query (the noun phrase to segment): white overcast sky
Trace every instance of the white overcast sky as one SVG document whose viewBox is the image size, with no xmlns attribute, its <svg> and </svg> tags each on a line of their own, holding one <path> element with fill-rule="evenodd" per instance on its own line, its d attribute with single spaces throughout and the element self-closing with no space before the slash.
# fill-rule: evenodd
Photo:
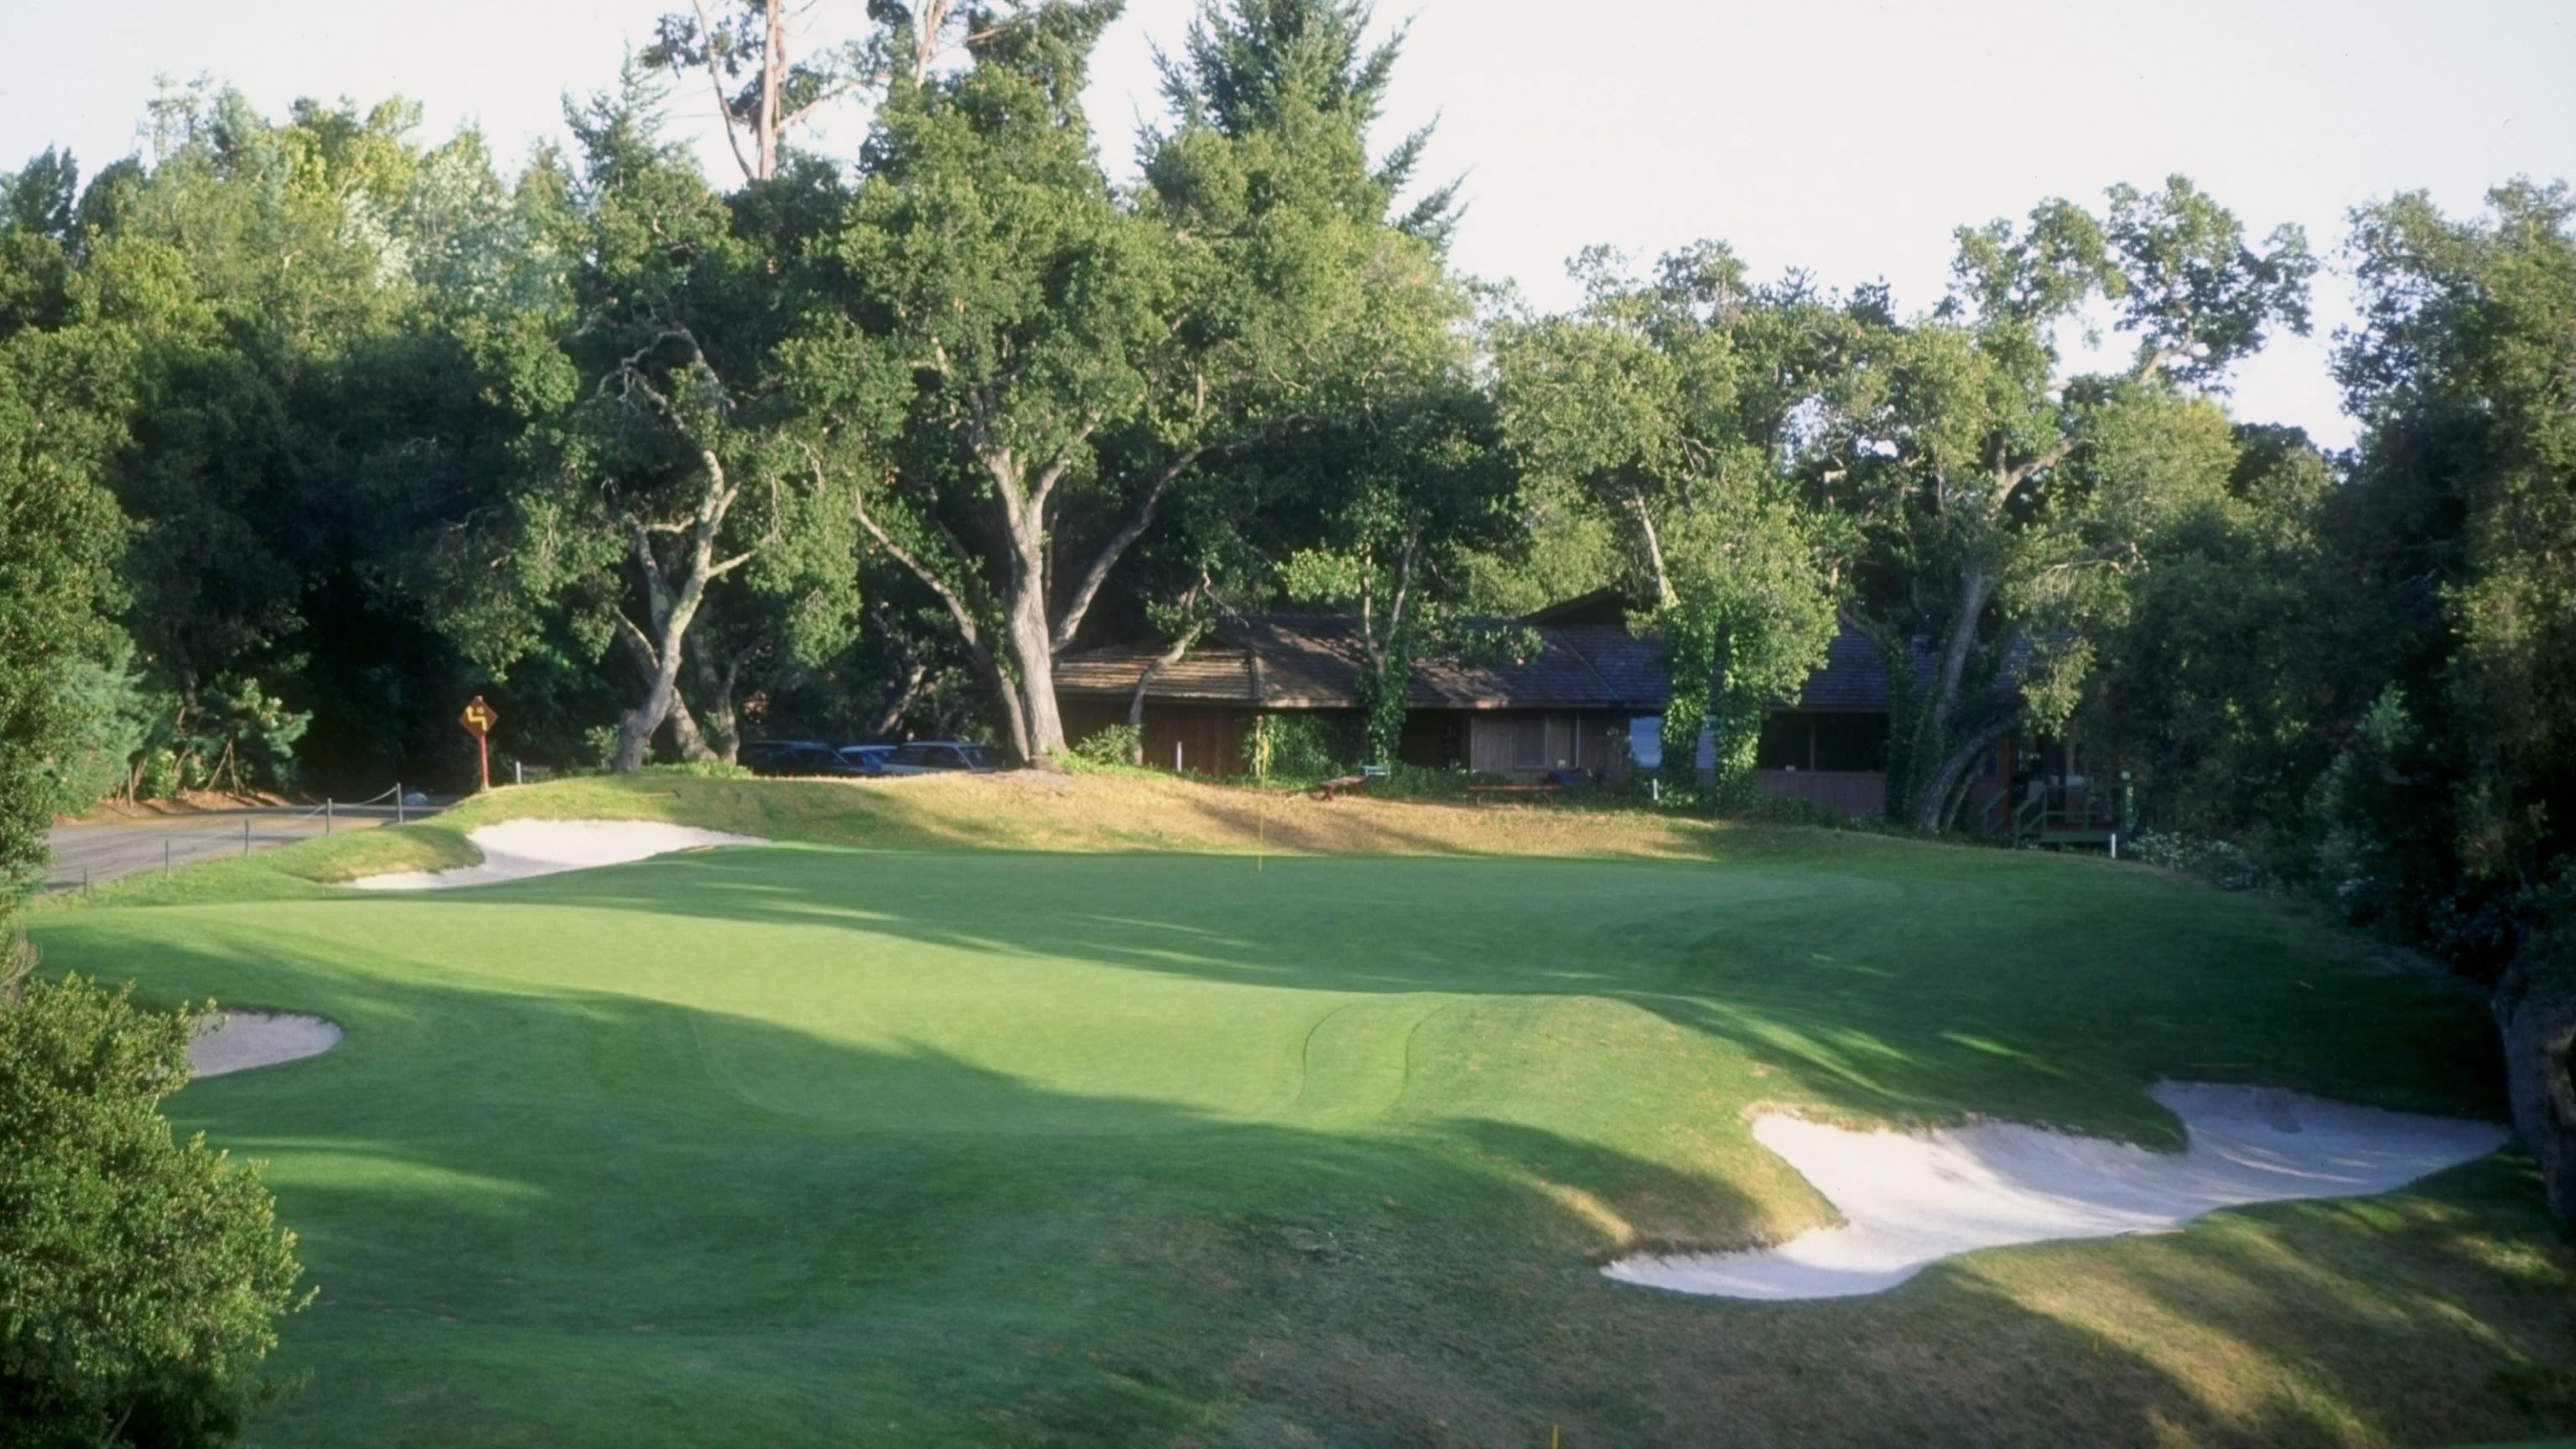
<svg viewBox="0 0 2576 1449">
<path fill-rule="evenodd" d="M 2339 251 L 2351 205 L 2419 187 L 2453 211 L 2475 210 L 2487 186 L 2513 176 L 2576 178 L 2576 0 L 2038 0 L 1542 3 L 1529 0 L 1381 2 L 1381 21 L 1413 17 L 1383 139 L 1438 115 L 1426 176 L 1465 175 L 1469 208 L 1454 249 L 1458 265 L 1485 278 L 1513 278 L 1543 306 L 1571 300 L 1563 261 L 1586 243 L 1608 242 L 1641 257 L 1702 237 L 1726 238 L 1763 275 L 1796 265 L 1837 287 L 1884 277 L 1909 311 L 1938 298 L 1954 225 L 2023 211 L 2050 194 L 2094 202 L 2107 184 L 2189 173 L 2260 233 L 2296 221 L 2329 258 Z M 157 75 L 228 79 L 273 115 L 299 95 L 421 101 L 432 136 L 477 122 L 506 158 L 558 128 L 562 92 L 600 89 L 670 0 L 131 0 L 105 11 L 48 0 L 0 0 L 0 170 L 51 144 L 69 144 L 88 171 L 129 151 Z M 2331 276 L 2320 285 L 2318 338 L 2282 341 L 2240 373 L 2234 406 L 2242 417 L 2296 422 L 2335 445 L 2351 438 L 2326 371 L 2325 333 L 2348 315 L 2347 289 Z M 1133 0 L 1099 56 L 1089 106 L 1112 171 L 1129 173 L 1134 117 L 1157 110 L 1148 45 L 1176 43 L 1194 0 Z M 712 107 L 685 91 L 671 112 L 677 126 L 711 131 Z M 861 11 L 861 0 L 815 0 L 815 25 L 827 29 Z M 827 139 L 843 155 L 859 133 L 852 120 Z"/>
</svg>

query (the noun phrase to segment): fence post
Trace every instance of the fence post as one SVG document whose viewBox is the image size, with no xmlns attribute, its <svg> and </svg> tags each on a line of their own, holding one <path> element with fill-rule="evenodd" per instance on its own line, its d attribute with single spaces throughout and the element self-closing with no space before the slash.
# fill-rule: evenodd
<svg viewBox="0 0 2576 1449">
<path fill-rule="evenodd" d="M 170 879 L 172 871 L 172 843 L 170 837 L 165 835 L 165 881 Z"/>
<path fill-rule="evenodd" d="M 398 826 L 405 824 L 404 803 L 404 795 L 401 783 L 397 781 L 394 787 L 394 798 L 397 815 L 396 822 Z"/>
<path fill-rule="evenodd" d="M 243 852 L 245 856 L 251 852 L 252 824 L 251 818 L 246 817 L 243 823 Z"/>
<path fill-rule="evenodd" d="M 333 824 L 333 803 L 330 797 L 326 797 L 324 813 L 325 823 L 325 834 L 327 838 L 332 832 Z"/>
<path fill-rule="evenodd" d="M 84 899 L 90 898 L 92 894 L 91 885 L 91 868 L 86 866 L 83 870 L 82 891 Z"/>
</svg>

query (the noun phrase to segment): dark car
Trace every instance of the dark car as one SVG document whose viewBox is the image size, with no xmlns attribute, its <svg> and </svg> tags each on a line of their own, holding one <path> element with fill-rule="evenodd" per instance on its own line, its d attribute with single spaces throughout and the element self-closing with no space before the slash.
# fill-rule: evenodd
<svg viewBox="0 0 2576 1449">
<path fill-rule="evenodd" d="M 879 775 L 885 773 L 886 762 L 898 750 L 897 746 L 885 744 L 859 744 L 842 746 L 836 752 L 843 773 L 867 775 Z"/>
<path fill-rule="evenodd" d="M 742 763 L 755 774 L 766 776 L 811 776 L 850 773 L 833 746 L 821 741 L 801 740 L 756 740 L 746 744 L 742 752 Z"/>
<path fill-rule="evenodd" d="M 996 753 L 987 746 L 957 741 L 911 742 L 896 748 L 882 765 L 883 774 L 906 775 L 961 771 L 981 773 L 999 770 L 1003 766 Z"/>
</svg>

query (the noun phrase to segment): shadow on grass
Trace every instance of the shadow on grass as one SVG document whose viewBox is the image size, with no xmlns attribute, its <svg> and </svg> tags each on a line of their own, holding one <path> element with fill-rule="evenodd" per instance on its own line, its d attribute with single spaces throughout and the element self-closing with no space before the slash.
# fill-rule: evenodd
<svg viewBox="0 0 2576 1449">
<path fill-rule="evenodd" d="M 297 956 L 208 929 L 181 943 L 99 914 L 47 928 L 48 967 L 140 978 L 157 996 L 215 994 L 324 1011 L 350 1030 L 333 1055 L 189 1087 L 170 1104 L 180 1122 L 264 1159 L 324 1301 L 287 1329 L 286 1364 L 315 1378 L 261 1430 L 269 1442 L 805 1442 L 854 1433 L 881 1442 L 1407 1444 L 1613 1443 L 2342 1443 L 2545 1431 L 2570 1359 L 2567 1254 L 2536 1230 L 2527 1187 L 2491 1163 L 2399 1199 L 2228 1215 L 2217 1233 L 1986 1255 L 1879 1298 L 1797 1306 L 1693 1300 L 1607 1284 L 1591 1271 L 1608 1231 L 1567 1189 L 1617 1212 L 1685 1196 L 1716 1217 L 1752 1215 L 1737 1189 L 1529 1128 L 1470 1121 L 1411 1135 L 1350 1135 L 1202 1120 L 1162 1102 L 1061 1094 L 927 1050 L 869 1051 L 741 1017 L 720 1024 L 814 1078 L 876 1080 L 924 1105 L 916 1131 L 838 1132 L 734 1094 L 702 1054 L 715 1014 L 621 995 L 517 992 L 438 976 L 407 957 Z M 737 888 L 704 897 L 684 872 L 655 874 L 671 909 L 745 908 Z M 842 903 L 926 930 L 895 878 Z M 1019 926 L 983 919 L 970 939 L 1014 939 Z M 1275 972 L 1290 960 L 1276 948 L 1246 964 Z"/>
<path fill-rule="evenodd" d="M 1976 1112 L 2080 1126 L 2176 1147 L 2179 1126 L 2138 1089 L 2159 1076 L 2272 1083 L 2389 1108 L 2501 1116 L 2495 1036 L 2477 996 L 2433 974 L 2398 970 L 2271 904 L 2078 863 L 1916 851 L 1835 866 L 1799 861 L 1718 866 L 1508 859 L 1243 859 L 1181 855 L 905 855 L 802 851 L 731 853 L 525 884 L 472 896 L 481 905 L 575 906 L 826 929 L 963 950 L 1088 962 L 1214 981 L 1332 991 L 1596 996 L 1628 1003 L 1740 1048 L 1820 1110 L 1861 1120 L 1936 1121 Z"/>
</svg>

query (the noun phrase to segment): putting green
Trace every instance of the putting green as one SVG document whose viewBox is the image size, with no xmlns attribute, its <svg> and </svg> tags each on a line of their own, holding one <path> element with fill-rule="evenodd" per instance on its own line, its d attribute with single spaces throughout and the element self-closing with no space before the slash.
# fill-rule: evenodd
<svg viewBox="0 0 2576 1449">
<path fill-rule="evenodd" d="M 140 979 L 148 996 L 320 1012 L 347 1029 L 331 1055 L 189 1087 L 171 1113 L 267 1168 L 322 1300 L 287 1326 L 282 1362 L 312 1379 L 260 1425 L 259 1442 L 1543 1442 L 1554 1424 L 1604 1443 L 1699 1442 L 1717 1412 L 1747 1440 L 1910 1434 L 2114 1442 L 2158 1424 L 2259 1437 L 2280 1423 L 2141 1349 L 2104 1355 L 2087 1307 L 2033 1305 L 2068 1282 L 2125 1280 L 2153 1248 L 2118 1243 L 1981 1255 L 1874 1302 L 1780 1311 L 1668 1297 L 1602 1282 L 1596 1263 L 1634 1247 L 1735 1247 L 1824 1221 L 1821 1201 L 1747 1135 L 1745 1109 L 1771 1102 L 1868 1122 L 1994 1112 L 2170 1144 L 2174 1125 L 2139 1089 L 2159 1075 L 2254 1079 L 2391 1107 L 2491 1113 L 2478 1002 L 2269 905 L 2089 863 L 1792 833 L 1730 861 L 1681 863 L 860 851 L 812 846 L 717 851 L 482 889 L 404 896 L 300 893 L 54 912 L 36 923 L 48 967 Z M 2548 1362 L 2546 1283 L 2492 1274 L 2431 1356 L 2389 1316 L 2419 1291 L 2389 1229 L 2332 1320 L 2262 1347 L 2363 1434 L 2527 1428 L 2513 1409 L 2427 1420 L 2424 1408 L 2511 1358 Z M 1940 1341 L 2063 1359 L 2092 1397 L 2016 1387 L 1925 1358 Z M 2448 1207 L 2529 1248 L 2491 1164 Z M 2203 1273 L 2246 1231 L 2299 1232 L 2299 1208 L 2193 1228 Z M 2412 1378 L 2335 1368 L 2379 1334 Z"/>
</svg>

